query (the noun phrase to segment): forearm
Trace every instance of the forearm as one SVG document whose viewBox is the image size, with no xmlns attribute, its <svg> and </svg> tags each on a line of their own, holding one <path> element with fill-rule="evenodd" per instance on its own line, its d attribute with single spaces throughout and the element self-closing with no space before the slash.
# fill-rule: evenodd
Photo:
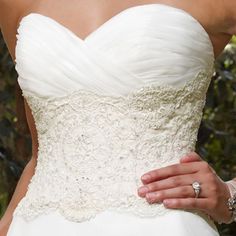
<svg viewBox="0 0 236 236">
<path fill-rule="evenodd" d="M 18 204 L 19 202 L 25 195 L 26 194 L 28 185 L 34 173 L 36 164 L 36 159 L 34 158 L 32 158 L 27 164 L 24 169 L 20 178 L 15 189 L 15 191 L 7 208 L 4 215 L 1 219 L 0 222 L 0 229 L 10 225 L 12 218 L 12 217 L 14 210 Z"/>
</svg>

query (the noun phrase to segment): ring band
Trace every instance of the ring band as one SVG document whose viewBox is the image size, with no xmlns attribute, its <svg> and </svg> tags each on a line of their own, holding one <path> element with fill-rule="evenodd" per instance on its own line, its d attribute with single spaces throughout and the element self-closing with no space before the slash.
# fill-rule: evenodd
<svg viewBox="0 0 236 236">
<path fill-rule="evenodd" d="M 195 180 L 192 184 L 192 186 L 194 190 L 195 194 L 195 198 L 198 198 L 200 193 L 201 189 L 200 183 L 196 181 Z"/>
</svg>

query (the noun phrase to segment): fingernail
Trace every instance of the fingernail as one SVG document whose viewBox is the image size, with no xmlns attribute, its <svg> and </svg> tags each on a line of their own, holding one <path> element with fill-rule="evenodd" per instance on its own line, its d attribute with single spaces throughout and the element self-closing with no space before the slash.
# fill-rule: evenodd
<svg viewBox="0 0 236 236">
<path fill-rule="evenodd" d="M 140 178 L 142 178 L 142 180 L 146 181 L 150 179 L 151 176 L 149 175 L 144 175 Z"/>
<path fill-rule="evenodd" d="M 164 205 L 166 206 L 170 206 L 172 202 L 171 200 L 166 200 L 166 198 L 163 202 Z"/>
<path fill-rule="evenodd" d="M 149 199 L 151 199 L 155 197 L 155 193 L 149 193 L 145 195 L 147 196 L 146 197 Z"/>
<path fill-rule="evenodd" d="M 148 191 L 148 187 L 144 186 L 144 187 L 139 188 L 139 192 L 142 194 L 146 193 Z"/>
</svg>

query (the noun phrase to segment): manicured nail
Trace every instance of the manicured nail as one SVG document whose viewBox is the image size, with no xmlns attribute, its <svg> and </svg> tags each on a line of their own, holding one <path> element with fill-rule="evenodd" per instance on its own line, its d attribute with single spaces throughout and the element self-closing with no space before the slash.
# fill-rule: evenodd
<svg viewBox="0 0 236 236">
<path fill-rule="evenodd" d="M 155 193 L 147 193 L 146 196 L 148 199 L 151 199 L 155 197 Z"/>
<path fill-rule="evenodd" d="M 166 198 L 164 201 L 163 199 L 163 204 L 166 206 L 171 206 L 172 202 L 173 201 L 168 199 L 168 201 Z"/>
<path fill-rule="evenodd" d="M 143 194 L 147 192 L 148 192 L 149 188 L 148 190 L 148 187 L 144 186 L 144 187 L 139 188 L 138 192 L 139 190 L 139 193 Z"/>
<path fill-rule="evenodd" d="M 144 175 L 140 178 L 142 178 L 142 180 L 146 181 L 150 179 L 152 177 L 149 175 Z"/>
</svg>

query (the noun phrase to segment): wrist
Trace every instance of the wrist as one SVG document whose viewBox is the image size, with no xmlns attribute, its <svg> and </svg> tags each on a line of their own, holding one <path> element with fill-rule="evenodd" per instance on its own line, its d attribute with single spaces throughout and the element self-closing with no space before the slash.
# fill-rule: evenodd
<svg viewBox="0 0 236 236">
<path fill-rule="evenodd" d="M 230 198 L 229 198 L 227 203 L 228 209 L 231 213 L 231 218 L 229 222 L 226 223 L 229 224 L 233 222 L 236 222 L 236 181 L 234 180 L 230 180 L 225 182 L 227 186 L 230 193 Z"/>
</svg>

